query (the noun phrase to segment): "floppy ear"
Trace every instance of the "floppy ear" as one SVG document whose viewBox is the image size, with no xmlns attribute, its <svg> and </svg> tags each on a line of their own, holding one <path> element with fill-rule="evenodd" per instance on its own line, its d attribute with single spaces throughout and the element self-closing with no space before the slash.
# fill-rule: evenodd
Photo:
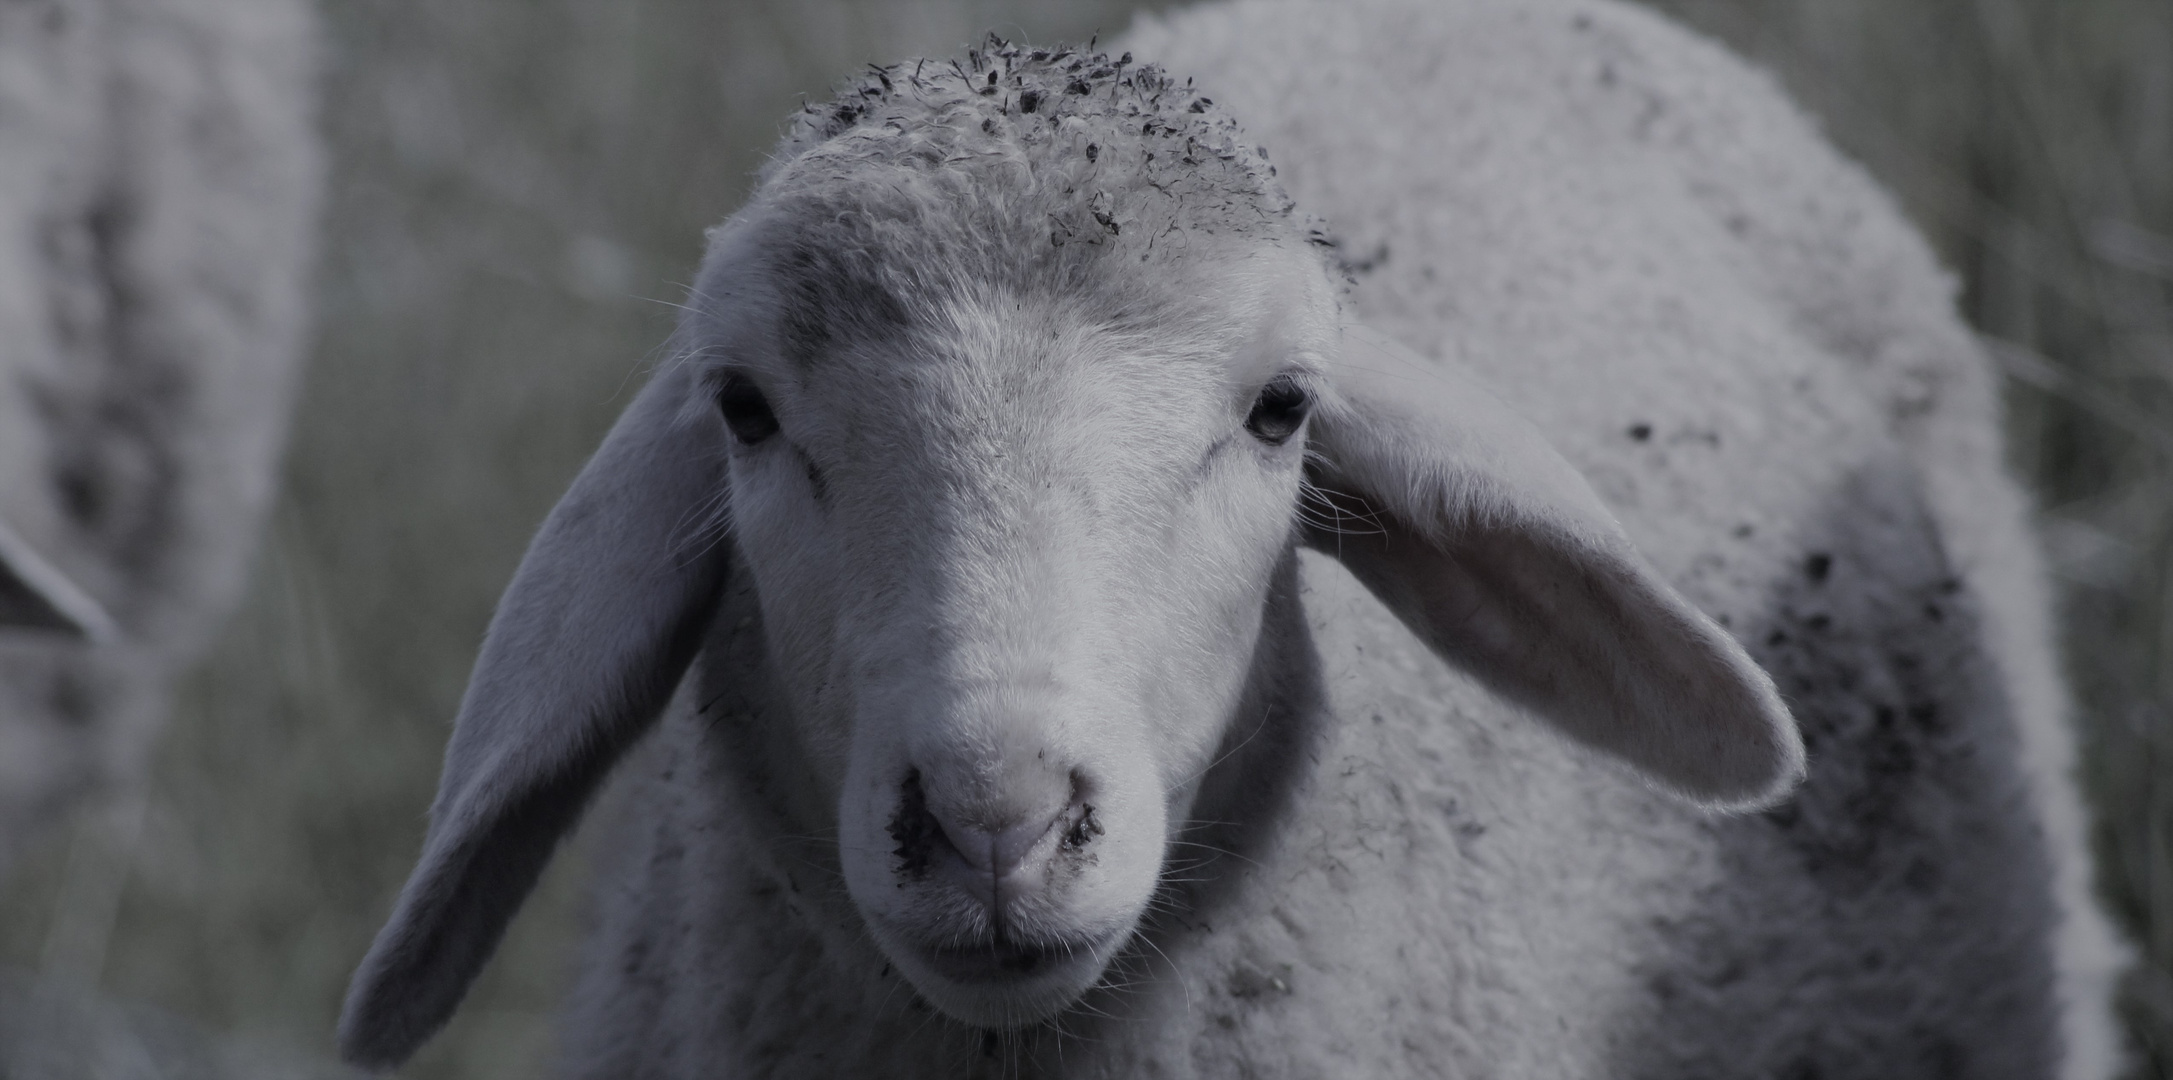
<svg viewBox="0 0 2173 1080">
<path fill-rule="evenodd" d="M 43 559 L 25 542 L 0 522 L 0 628 L 53 632 L 94 641 L 108 640 L 115 630 L 104 608 Z"/>
<path fill-rule="evenodd" d="M 683 365 L 672 365 L 643 389 L 539 530 L 496 611 L 457 718 L 420 861 L 350 987 L 340 1027 L 341 1052 L 353 1063 L 380 1069 L 399 1064 L 441 1027 L 493 950 L 554 849 L 617 758 L 652 723 L 676 686 L 714 609 L 728 560 L 728 540 L 703 534 L 703 508 L 714 505 L 726 483 L 721 424 L 714 409 L 686 409 L 693 381 Z"/>
<path fill-rule="evenodd" d="M 1342 364 L 1312 419 L 1306 542 L 1338 559 L 1435 651 L 1574 738 L 1618 757 L 1665 790 L 1707 807 L 1741 810 L 1767 805 L 1786 794 L 1803 776 L 1801 738 L 1770 680 L 1732 638 L 1656 576 L 1578 472 L 1533 428 L 1486 392 L 1364 327 L 1347 326 Z"/>
</svg>

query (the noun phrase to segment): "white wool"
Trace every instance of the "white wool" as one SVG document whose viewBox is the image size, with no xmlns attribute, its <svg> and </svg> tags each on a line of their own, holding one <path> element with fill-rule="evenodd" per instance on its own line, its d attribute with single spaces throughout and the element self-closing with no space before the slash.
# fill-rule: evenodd
<svg viewBox="0 0 2173 1080">
<path fill-rule="evenodd" d="M 308 7 L 293 0 L 60 0 L 0 7 L 0 363 L 0 519 L 39 576 L 63 578 L 59 590 L 108 611 L 117 627 L 102 643 L 0 628 L 0 870 L 33 829 L 99 783 L 133 778 L 163 716 L 167 682 L 207 647 L 219 617 L 238 599 L 246 560 L 271 497 L 300 348 L 321 163 L 312 116 L 314 43 Z"/>
</svg>

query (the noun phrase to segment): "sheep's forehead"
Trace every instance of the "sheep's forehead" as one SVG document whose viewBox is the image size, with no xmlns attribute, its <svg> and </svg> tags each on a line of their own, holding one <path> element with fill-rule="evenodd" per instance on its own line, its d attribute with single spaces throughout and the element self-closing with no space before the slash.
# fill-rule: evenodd
<svg viewBox="0 0 2173 1080">
<path fill-rule="evenodd" d="M 1129 57 L 1075 50 L 1031 50 L 994 42 L 957 59 L 915 61 L 877 70 L 827 105 L 809 107 L 764 172 L 755 201 L 766 213 L 798 221 L 802 242 L 848 257 L 888 258 L 891 273 L 908 280 L 952 275 L 1081 287 L 1097 268 L 1109 273 L 1173 268 L 1195 258 L 1192 248 L 1225 237 L 1304 250 L 1326 243 L 1325 233 L 1297 216 L 1262 148 L 1247 143 L 1239 127 L 1197 90 Z"/>
<path fill-rule="evenodd" d="M 877 70 L 832 104 L 809 108 L 767 169 L 748 208 L 717 235 L 696 294 L 702 309 L 689 324 L 706 353 L 730 364 L 776 367 L 770 378 L 798 386 L 837 428 L 824 443 L 917 440 L 917 446 L 1017 444 L 1028 429 L 1060 435 L 1079 429 L 1051 418 L 1135 418 L 1133 445 L 1171 446 L 1208 427 L 1177 414 L 1237 407 L 1247 381 L 1266 379 L 1277 366 L 1315 366 L 1336 321 L 1321 231 L 1296 215 L 1265 154 L 1199 92 L 1127 57 L 1072 50 L 1028 50 L 996 43 L 953 61 L 921 61 Z"/>
<path fill-rule="evenodd" d="M 834 175 L 825 183 L 752 207 L 714 254 L 700 294 L 724 318 L 695 321 L 716 335 L 705 351 L 739 364 L 774 365 L 795 384 L 824 386 L 840 406 L 854 401 L 984 408 L 992 396 L 1028 406 L 1060 402 L 1066 387 L 1114 400 L 1263 381 L 1278 367 L 1318 368 L 1332 346 L 1335 296 L 1316 250 L 1286 230 L 1167 227 L 1158 235 L 1133 235 L 1120 209 L 1100 237 L 1070 245 L 1050 241 L 1051 205 L 1078 193 L 1060 192 L 1050 200 L 1013 199 L 996 183 L 947 199 L 912 190 L 912 177 L 885 176 L 872 167 Z M 1090 210 L 1114 201 L 1085 199 Z"/>
</svg>

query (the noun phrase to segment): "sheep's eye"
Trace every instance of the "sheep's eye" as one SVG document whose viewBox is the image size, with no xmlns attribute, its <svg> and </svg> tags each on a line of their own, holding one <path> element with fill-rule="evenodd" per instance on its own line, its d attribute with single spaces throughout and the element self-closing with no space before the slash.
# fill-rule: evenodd
<svg viewBox="0 0 2173 1080">
<path fill-rule="evenodd" d="M 779 431 L 779 424 L 762 393 L 752 380 L 741 374 L 735 373 L 727 376 L 718 392 L 717 401 L 724 420 L 736 438 L 744 444 L 754 445 Z"/>
<path fill-rule="evenodd" d="M 1284 442 L 1302 426 L 1312 404 L 1310 397 L 1292 376 L 1284 375 L 1274 379 L 1262 389 L 1245 421 L 1245 427 L 1256 437 L 1270 444 L 1278 445 Z"/>
</svg>

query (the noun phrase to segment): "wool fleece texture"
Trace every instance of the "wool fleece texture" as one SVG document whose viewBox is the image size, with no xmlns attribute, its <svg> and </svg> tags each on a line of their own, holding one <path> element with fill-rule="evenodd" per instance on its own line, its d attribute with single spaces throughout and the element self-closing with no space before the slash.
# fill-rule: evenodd
<svg viewBox="0 0 2173 1080">
<path fill-rule="evenodd" d="M 1953 285 L 1888 199 L 1758 72 L 1643 10 L 1606 0 L 1248 0 L 1143 20 L 1106 52 L 1005 45 L 876 69 L 799 118 L 744 211 L 716 230 L 677 347 L 543 529 L 502 604 L 457 726 L 421 864 L 351 989 L 341 1037 L 351 1060 L 392 1067 L 444 1023 L 563 833 L 616 765 L 598 925 L 563 1034 L 569 1073 L 586 1077 L 1842 1077 L 2105 1078 L 2118 1066 L 2107 995 L 2121 952 L 2093 904 L 2063 700 L 2023 497 L 2001 470 L 1995 377 L 1953 307 Z M 986 810 L 1012 791 L 1038 793 L 1031 818 Z M 1048 991 L 1086 955 L 1091 982 Z M 1008 865 L 1037 874 L 1003 900 Z"/>
</svg>

